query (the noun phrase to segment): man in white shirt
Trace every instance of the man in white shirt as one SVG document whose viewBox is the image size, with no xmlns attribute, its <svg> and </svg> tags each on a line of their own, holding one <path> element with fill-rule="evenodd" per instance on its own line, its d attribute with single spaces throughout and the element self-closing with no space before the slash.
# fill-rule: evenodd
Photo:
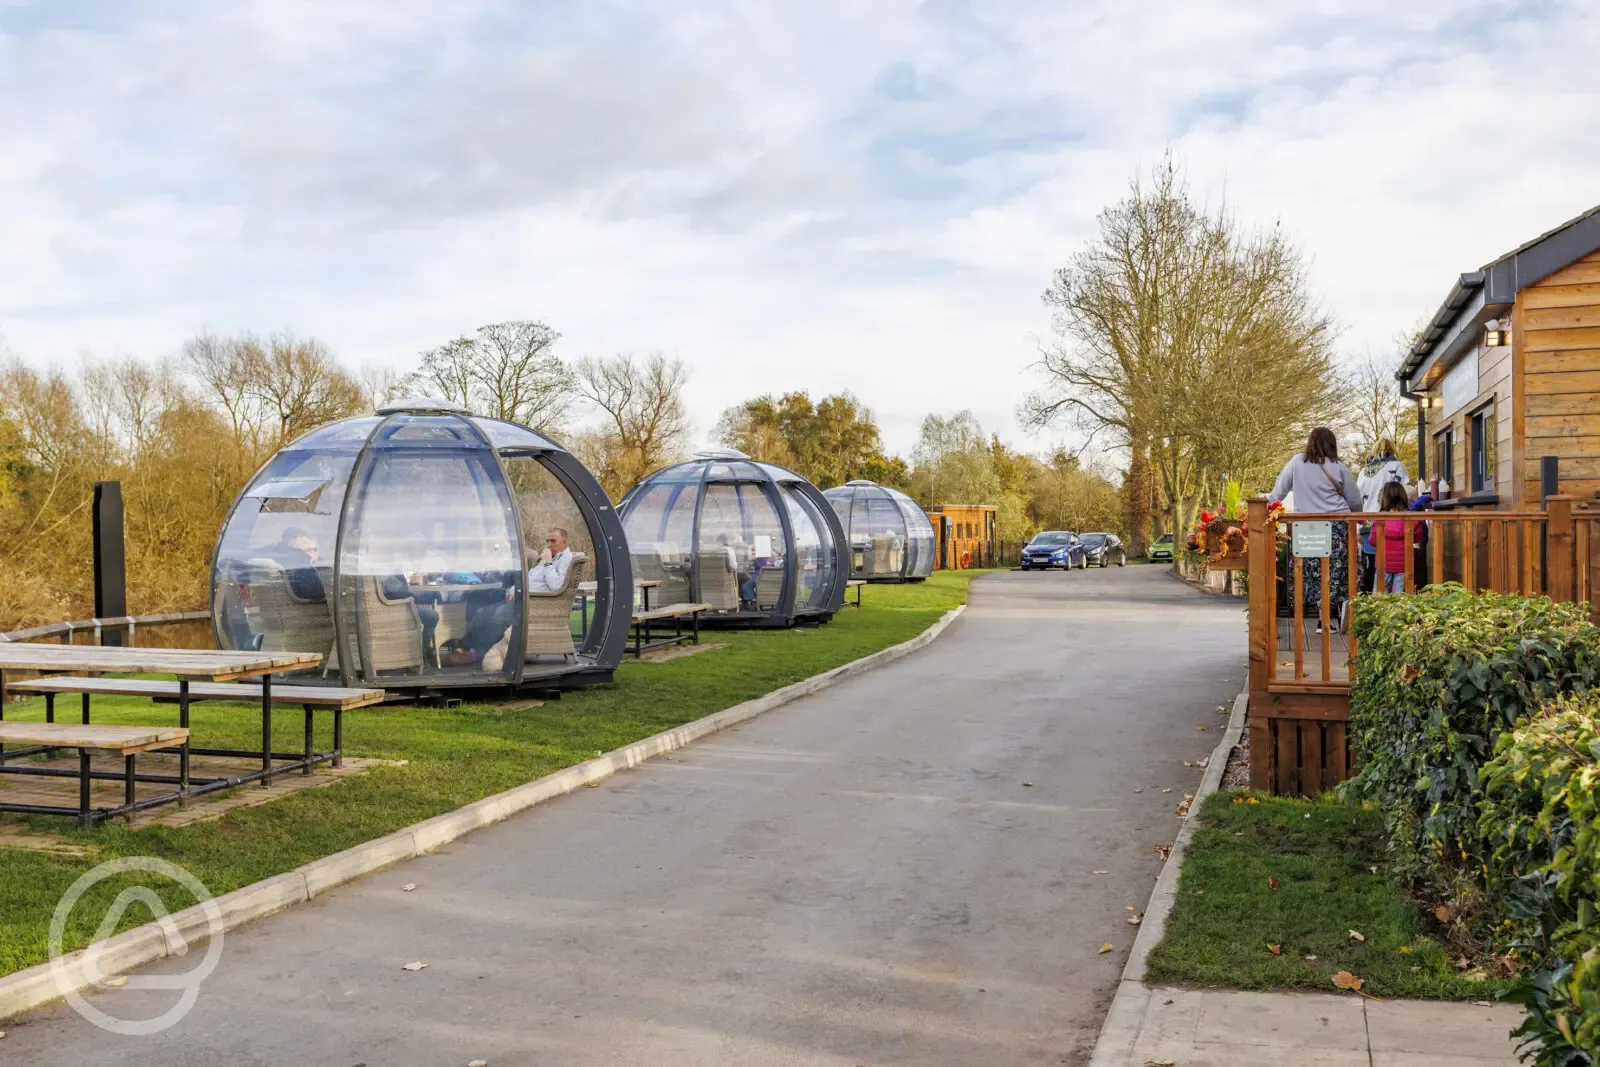
<svg viewBox="0 0 1600 1067">
<path fill-rule="evenodd" d="M 552 527 L 547 532 L 545 546 L 539 557 L 539 562 L 530 568 L 528 575 L 528 588 L 530 592 L 550 593 L 560 590 L 565 584 L 574 554 L 568 548 L 568 532 L 564 528 Z"/>
</svg>

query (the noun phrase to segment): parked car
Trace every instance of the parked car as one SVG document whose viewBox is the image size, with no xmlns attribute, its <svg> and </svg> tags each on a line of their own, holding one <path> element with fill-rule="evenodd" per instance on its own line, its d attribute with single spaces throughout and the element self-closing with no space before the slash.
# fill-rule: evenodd
<svg viewBox="0 0 1600 1067">
<path fill-rule="evenodd" d="M 1079 540 L 1085 552 L 1085 566 L 1095 564 L 1104 568 L 1114 564 L 1120 567 L 1126 564 L 1126 550 L 1123 544 L 1115 534 L 1103 532 L 1082 534 Z"/>
<path fill-rule="evenodd" d="M 1058 567 L 1071 570 L 1074 566 L 1082 568 L 1088 566 L 1083 544 L 1073 531 L 1043 531 L 1035 536 L 1023 549 L 1021 555 L 1021 568 L 1025 570 Z"/>
<path fill-rule="evenodd" d="M 1158 535 L 1149 547 L 1147 554 L 1147 558 L 1152 561 L 1159 560 L 1171 561 L 1174 557 L 1174 533 L 1163 533 Z"/>
</svg>

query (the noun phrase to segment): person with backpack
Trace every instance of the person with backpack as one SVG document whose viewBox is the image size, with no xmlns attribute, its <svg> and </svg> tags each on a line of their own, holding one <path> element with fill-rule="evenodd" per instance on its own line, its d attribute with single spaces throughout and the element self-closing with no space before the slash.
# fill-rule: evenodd
<svg viewBox="0 0 1600 1067">
<path fill-rule="evenodd" d="M 1380 495 L 1385 485 L 1393 483 L 1404 487 L 1410 480 L 1406 466 L 1398 457 L 1395 442 L 1391 436 L 1385 434 L 1379 438 L 1372 454 L 1356 482 L 1362 496 L 1361 511 L 1374 512 L 1381 510 Z"/>
</svg>

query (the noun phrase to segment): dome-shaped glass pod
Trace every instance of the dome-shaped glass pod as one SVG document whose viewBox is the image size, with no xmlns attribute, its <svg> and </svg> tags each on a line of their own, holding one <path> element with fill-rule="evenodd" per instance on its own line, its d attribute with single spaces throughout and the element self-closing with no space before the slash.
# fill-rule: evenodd
<svg viewBox="0 0 1600 1067">
<path fill-rule="evenodd" d="M 325 653 L 323 667 L 294 677 L 296 682 L 411 688 L 585 684 L 608 680 L 625 646 L 632 605 L 631 568 L 620 523 L 598 481 L 567 450 L 529 428 L 473 415 L 442 401 L 417 399 L 319 427 L 286 445 L 256 473 L 234 504 L 219 536 L 211 578 L 212 617 L 219 647 Z"/>
<path fill-rule="evenodd" d="M 882 582 L 919 581 L 931 575 L 934 565 L 934 530 L 925 513 L 910 497 L 899 491 L 862 479 L 824 491 L 846 532 L 850 546 L 850 577 Z"/>
<path fill-rule="evenodd" d="M 784 626 L 800 621 L 825 621 L 842 606 L 846 569 L 842 528 L 820 492 L 808 480 L 784 468 L 755 462 L 733 449 L 699 452 L 696 459 L 654 472 L 632 488 L 619 506 L 637 580 L 660 582 L 653 604 L 700 603 L 709 605 L 701 619 L 711 625 Z"/>
</svg>

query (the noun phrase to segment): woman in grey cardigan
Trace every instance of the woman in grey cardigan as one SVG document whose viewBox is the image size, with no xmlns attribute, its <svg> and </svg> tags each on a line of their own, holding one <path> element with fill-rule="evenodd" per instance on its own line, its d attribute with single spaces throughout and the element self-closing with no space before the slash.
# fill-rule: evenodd
<svg viewBox="0 0 1600 1067">
<path fill-rule="evenodd" d="M 1277 503 L 1292 493 L 1294 510 L 1301 513 L 1348 513 L 1362 507 L 1362 496 L 1355 477 L 1338 459 L 1336 437 L 1327 427 L 1317 427 L 1310 433 L 1305 450 L 1287 463 L 1278 477 L 1268 500 Z M 1332 528 L 1332 546 L 1329 593 L 1331 616 L 1337 629 L 1348 594 L 1347 523 L 1335 522 Z M 1323 566 L 1320 559 L 1306 559 L 1303 568 L 1304 602 L 1309 614 L 1319 617 Z"/>
</svg>

